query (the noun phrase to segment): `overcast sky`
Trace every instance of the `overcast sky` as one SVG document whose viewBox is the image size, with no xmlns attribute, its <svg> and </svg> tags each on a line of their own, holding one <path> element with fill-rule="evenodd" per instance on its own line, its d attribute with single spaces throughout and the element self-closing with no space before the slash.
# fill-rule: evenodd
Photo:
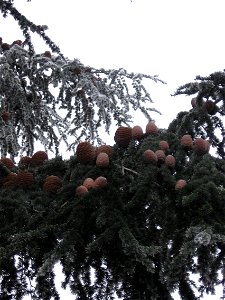
<svg viewBox="0 0 225 300">
<path fill-rule="evenodd" d="M 46 33 L 58 44 L 65 56 L 73 59 L 78 57 L 83 64 L 95 67 L 112 68 L 124 68 L 131 72 L 144 73 L 152 75 L 157 74 L 162 80 L 166 81 L 167 85 L 149 83 L 149 90 L 155 103 L 155 107 L 162 112 L 162 116 L 153 115 L 158 126 L 164 129 L 180 110 L 186 110 L 191 108 L 190 97 L 181 96 L 177 97 L 170 96 L 180 85 L 193 81 L 196 75 L 207 75 L 216 71 L 222 71 L 225 67 L 224 57 L 225 53 L 225 42 L 224 38 L 225 20 L 225 0 L 154 0 L 122 0 L 66 0 L 62 1 L 46 0 L 33 0 L 29 3 L 25 0 L 15 0 L 15 6 L 36 24 L 48 25 L 49 29 Z M 0 19 L 1 25 L 1 34 L 4 42 L 11 42 L 17 39 L 24 39 L 15 23 L 10 17 L 5 20 Z M 35 38 L 36 52 L 48 50 L 40 38 Z M 135 118 L 135 125 L 140 125 L 144 128 L 146 122 Z M 204 299 L 218 299 L 218 295 L 208 297 Z M 71 299 L 66 295 L 66 299 Z"/>
<path fill-rule="evenodd" d="M 225 47 L 224 36 L 225 20 L 224 16 L 225 4 L 224 0 L 133 0 L 74 0 L 55 1 L 51 0 L 33 0 L 29 3 L 24 0 L 15 0 L 15 5 L 29 18 L 38 24 L 46 24 L 50 29 L 46 32 L 60 47 L 65 56 L 72 58 L 79 58 L 83 64 L 95 67 L 112 68 L 125 68 L 129 71 L 153 75 L 157 74 L 162 80 L 166 81 L 167 85 L 149 83 L 149 90 L 155 103 L 155 107 L 164 114 L 160 117 L 153 115 L 160 127 L 166 127 L 179 111 L 191 108 L 190 99 L 184 96 L 174 97 L 169 96 L 181 85 L 194 80 L 197 75 L 207 75 L 215 71 L 222 71 L 225 67 L 224 59 Z M 21 33 L 16 34 L 17 28 L 14 21 L 9 18 L 4 23 L 1 34 L 5 40 L 9 42 L 22 37 Z M 46 50 L 46 45 L 37 37 L 35 49 Z M 8 23 L 12 29 L 9 33 L 8 26 L 4 27 Z"/>
</svg>

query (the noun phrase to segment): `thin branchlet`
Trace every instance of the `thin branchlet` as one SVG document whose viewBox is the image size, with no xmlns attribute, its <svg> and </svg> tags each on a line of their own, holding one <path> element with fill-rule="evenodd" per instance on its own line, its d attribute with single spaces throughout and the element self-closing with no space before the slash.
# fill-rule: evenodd
<svg viewBox="0 0 225 300">
<path fill-rule="evenodd" d="M 38 54 L 27 49 L 26 45 L 13 44 L 8 50 L 1 49 L 0 62 L 0 79 L 1 113 L 8 111 L 11 117 L 6 121 L 2 120 L 1 138 L 0 143 L 5 155 L 11 153 L 21 154 L 25 152 L 29 155 L 33 152 L 35 140 L 39 140 L 45 148 L 53 151 L 54 146 L 58 154 L 59 142 L 63 140 L 71 151 L 82 138 L 100 144 L 99 128 L 104 126 L 106 132 L 110 132 L 111 126 L 114 122 L 118 125 L 124 124 L 128 125 L 132 120 L 130 113 L 131 109 L 143 112 L 147 119 L 151 120 L 152 118 L 149 112 L 159 112 L 153 107 L 146 107 L 147 102 L 152 105 L 152 100 L 149 93 L 142 83 L 142 79 L 149 79 L 155 82 L 163 82 L 153 76 L 130 73 L 123 69 L 113 70 L 98 69 L 85 66 L 77 59 L 72 60 L 64 58 L 60 55 Z M 71 136 L 71 141 L 68 145 L 67 136 Z M 5 141 L 10 137 L 10 144 Z"/>
</svg>

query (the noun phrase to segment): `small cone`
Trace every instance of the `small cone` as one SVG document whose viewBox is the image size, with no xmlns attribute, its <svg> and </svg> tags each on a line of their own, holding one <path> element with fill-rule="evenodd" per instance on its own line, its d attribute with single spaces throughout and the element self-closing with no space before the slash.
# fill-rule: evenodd
<svg viewBox="0 0 225 300">
<path fill-rule="evenodd" d="M 146 125 L 146 134 L 149 135 L 154 135 L 158 133 L 158 127 L 154 124 L 156 123 L 152 121 L 150 122 Z"/>
<path fill-rule="evenodd" d="M 153 163 L 153 164 L 157 163 L 158 159 L 157 156 L 154 151 L 153 151 L 149 149 L 148 149 L 146 150 L 145 150 L 143 154 L 143 159 L 144 157 L 145 162 L 149 163 Z"/>
<path fill-rule="evenodd" d="M 87 187 L 86 187 L 82 185 L 81 185 L 77 187 L 76 190 L 76 195 L 81 196 L 86 194 L 87 192 L 88 194 L 88 190 Z"/>
<path fill-rule="evenodd" d="M 96 160 L 96 165 L 99 167 L 105 168 L 109 166 L 109 157 L 107 153 L 102 153 L 104 152 L 100 153 L 99 153 Z"/>
<path fill-rule="evenodd" d="M 5 122 L 8 122 L 10 120 L 11 114 L 10 112 L 6 111 L 5 110 L 2 114 L 2 117 Z"/>
<path fill-rule="evenodd" d="M 97 155 L 102 152 L 105 153 L 107 153 L 109 157 L 110 155 L 111 157 L 113 150 L 113 148 L 109 145 L 103 145 L 99 146 L 96 150 L 96 155 Z"/>
<path fill-rule="evenodd" d="M 165 163 L 168 167 L 173 168 L 174 168 L 176 164 L 176 160 L 175 160 L 174 156 L 171 155 L 167 155 L 165 161 Z"/>
<path fill-rule="evenodd" d="M 43 189 L 46 193 L 50 194 L 54 194 L 58 192 L 58 190 L 62 187 L 62 183 L 61 179 L 57 176 L 51 175 L 52 176 L 47 176 L 45 180 L 43 185 Z"/>
<path fill-rule="evenodd" d="M 199 154 L 204 154 L 208 153 L 209 149 L 209 142 L 205 140 L 202 138 L 196 138 L 194 142 L 194 151 Z"/>
<path fill-rule="evenodd" d="M 183 135 L 180 140 L 181 145 L 186 148 L 189 149 L 191 149 L 193 145 L 193 141 L 191 135 L 185 134 L 187 135 Z"/>
<path fill-rule="evenodd" d="M 43 165 L 44 162 L 48 160 L 48 156 L 46 152 L 44 151 L 36 151 L 38 152 L 34 153 L 32 157 L 30 162 L 32 166 L 36 167 L 39 166 Z"/>
<path fill-rule="evenodd" d="M 104 186 L 108 185 L 107 178 L 103 177 L 104 176 L 100 176 L 95 179 L 95 184 L 97 188 L 106 187 Z"/>
<path fill-rule="evenodd" d="M 58 176 L 52 175 L 46 177 L 45 182 L 50 182 L 59 186 L 63 185 L 62 184 L 62 181 L 61 180 Z"/>
<path fill-rule="evenodd" d="M 42 54 L 46 57 L 51 58 L 52 56 L 52 55 L 50 51 L 46 51 Z"/>
<path fill-rule="evenodd" d="M 77 159 L 80 163 L 85 164 L 93 163 L 94 160 L 96 156 L 96 154 L 94 146 L 92 145 L 87 141 L 83 142 L 80 142 L 77 147 L 76 151 Z"/>
<path fill-rule="evenodd" d="M 22 46 L 22 42 L 23 44 L 22 40 L 17 40 L 13 41 L 12 45 L 17 45 Z"/>
<path fill-rule="evenodd" d="M 3 187 L 13 187 L 17 185 L 17 174 L 12 172 L 10 173 L 9 173 L 3 181 Z"/>
<path fill-rule="evenodd" d="M 10 45 L 7 43 L 2 43 L 1 46 L 3 51 L 6 51 L 10 49 Z"/>
<path fill-rule="evenodd" d="M 94 180 L 91 178 L 86 178 L 83 183 L 83 187 L 84 186 L 88 189 L 95 188 L 96 185 Z"/>
<path fill-rule="evenodd" d="M 13 169 L 15 166 L 13 162 L 10 158 L 8 158 L 4 157 L 6 158 L 1 158 L 0 161 L 2 163 L 9 169 Z"/>
<path fill-rule="evenodd" d="M 32 158 L 28 156 L 23 156 L 25 157 L 21 157 L 19 163 L 25 167 L 28 167 L 31 163 Z"/>
<path fill-rule="evenodd" d="M 141 126 L 136 125 L 136 127 L 135 125 L 132 129 L 132 133 L 131 131 L 132 135 L 132 139 L 137 140 L 141 140 L 144 136 L 143 130 L 142 130 Z"/>
<path fill-rule="evenodd" d="M 215 110 L 215 106 L 216 106 L 214 101 L 210 100 L 206 100 L 206 101 L 203 105 L 206 109 L 209 114 L 210 114 Z"/>
<path fill-rule="evenodd" d="M 32 173 L 27 171 L 20 171 L 17 176 L 17 179 L 16 179 L 18 186 L 24 188 L 22 189 L 27 189 L 31 187 L 32 186 L 34 182 L 34 178 Z"/>
<path fill-rule="evenodd" d="M 177 181 L 175 187 L 176 190 L 180 190 L 184 188 L 187 184 L 186 180 L 181 179 Z"/>
<path fill-rule="evenodd" d="M 132 129 L 129 127 L 124 127 L 122 126 L 118 128 L 117 129 L 115 133 L 114 139 L 116 143 L 117 144 L 121 147 L 125 148 L 128 147 L 129 144 L 132 138 Z"/>
<path fill-rule="evenodd" d="M 160 150 L 167 151 L 169 149 L 169 145 L 167 141 L 165 141 L 163 140 L 159 142 L 159 146 Z"/>
<path fill-rule="evenodd" d="M 165 152 L 162 150 L 159 150 L 155 151 L 155 153 L 157 157 L 158 161 L 163 162 L 165 161 L 166 157 Z"/>
<path fill-rule="evenodd" d="M 191 99 L 191 104 L 194 109 L 197 105 L 197 98 L 195 97 Z"/>
</svg>

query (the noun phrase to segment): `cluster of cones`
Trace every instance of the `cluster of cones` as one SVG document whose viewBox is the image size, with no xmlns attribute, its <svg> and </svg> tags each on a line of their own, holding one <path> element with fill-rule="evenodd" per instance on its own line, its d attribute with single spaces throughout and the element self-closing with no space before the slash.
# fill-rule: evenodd
<svg viewBox="0 0 225 300">
<path fill-rule="evenodd" d="M 3 42 L 2 37 L 0 37 L 0 49 L 4 52 L 9 50 L 15 45 L 21 46 L 22 48 L 23 44 L 23 41 L 19 39 L 14 41 L 10 44 L 6 42 Z M 42 55 L 46 57 L 51 58 L 52 56 L 51 52 L 49 51 L 45 51 Z"/>
<path fill-rule="evenodd" d="M 95 163 L 97 166 L 102 167 L 109 167 L 110 157 L 111 156 L 113 151 L 111 146 L 107 145 L 102 145 L 99 147 L 94 147 L 90 142 L 86 141 L 84 142 L 80 142 L 77 147 L 76 152 L 77 161 L 83 164 L 91 164 Z"/>
<path fill-rule="evenodd" d="M 100 176 L 95 179 L 89 177 L 84 180 L 81 186 L 80 184 L 76 189 L 76 195 L 78 195 L 78 196 L 86 194 L 91 189 L 95 189 L 104 187 L 108 185 L 107 178 L 102 176 Z"/>
<path fill-rule="evenodd" d="M 143 131 L 142 127 L 138 125 L 134 126 L 133 128 L 129 127 L 119 126 L 115 133 L 114 139 L 117 145 L 121 147 L 126 148 L 132 140 L 141 140 L 147 136 L 150 135 L 154 135 L 158 133 L 158 128 L 155 123 L 155 122 L 152 121 L 147 123 L 145 133 Z"/>
<path fill-rule="evenodd" d="M 0 46 L 2 50 L 2 51 L 6 51 L 8 50 L 15 45 L 17 45 L 22 46 L 23 42 L 20 40 L 16 40 L 14 41 L 10 44 L 6 42 L 3 42 L 2 38 L 0 36 Z"/>
<path fill-rule="evenodd" d="M 7 169 L 11 171 L 3 180 L 3 186 L 6 187 L 17 186 L 26 189 L 30 188 L 34 183 L 34 177 L 32 169 L 41 166 L 44 162 L 48 160 L 48 156 L 46 152 L 42 151 L 36 151 L 31 158 L 27 156 L 21 158 L 19 162 L 20 170 L 18 173 L 12 172 L 15 167 L 13 161 L 9 158 L 1 158 L 0 163 L 7 167 Z M 102 145 L 97 148 L 87 141 L 78 144 L 76 151 L 76 157 L 79 163 L 86 164 L 94 164 L 101 168 L 107 168 L 110 163 L 110 159 L 113 149 L 110 145 Z M 155 136 L 158 132 L 158 129 L 154 122 L 149 122 L 146 127 L 146 131 L 145 134 L 140 126 L 136 126 L 132 128 L 126 127 L 120 127 L 116 130 L 115 137 L 116 143 L 121 147 L 127 147 L 132 139 L 140 140 L 151 134 Z M 170 168 L 175 168 L 176 160 L 174 156 L 169 153 L 168 155 L 170 146 L 167 140 L 161 140 L 156 151 L 148 149 L 143 152 L 143 158 L 146 163 L 159 164 L 164 164 Z M 210 148 L 210 145 L 208 141 L 202 138 L 192 139 L 191 135 L 185 134 L 180 138 L 180 143 L 183 148 L 187 150 L 192 150 L 198 154 L 201 155 L 208 153 Z M 95 179 L 90 178 L 86 178 L 81 185 L 77 187 L 75 194 L 80 195 L 87 193 L 92 188 L 96 188 L 106 186 L 108 183 L 105 177 L 101 176 Z M 62 186 L 62 182 L 59 177 L 52 175 L 44 179 L 43 190 L 49 194 L 55 194 Z M 178 190 L 182 189 L 187 183 L 184 179 L 179 179 L 175 185 L 175 189 Z"/>
<path fill-rule="evenodd" d="M 202 138 L 196 138 L 194 141 L 191 136 L 192 135 L 187 134 L 182 136 L 180 141 L 182 146 L 186 148 L 188 150 L 193 150 L 197 153 L 201 155 L 208 153 L 210 149 L 210 145 L 209 141 L 206 140 Z"/>
<path fill-rule="evenodd" d="M 198 102 L 200 103 L 200 107 L 206 110 L 208 114 L 213 115 L 217 113 L 218 109 L 218 108 L 215 101 L 208 99 L 205 101 L 201 99 L 200 100 L 199 102 L 197 97 L 195 97 L 191 99 L 191 104 L 193 108 L 196 108 L 198 106 Z"/>
<path fill-rule="evenodd" d="M 48 160 L 48 156 L 46 152 L 42 151 L 36 151 L 38 152 L 34 153 L 32 157 L 30 157 L 26 156 L 21 158 L 19 162 L 20 169 L 18 173 L 14 172 L 14 170 L 16 167 L 13 161 L 9 158 L 5 157 L 0 159 L 0 163 L 4 165 L 9 171 L 8 175 L 5 177 L 2 183 L 4 188 L 5 187 L 11 187 L 15 186 L 20 187 L 24 189 L 29 189 L 34 183 L 34 177 L 33 172 L 29 171 L 29 168 L 34 168 L 43 165 L 44 162 Z"/>
<path fill-rule="evenodd" d="M 159 150 L 154 151 L 150 149 L 145 150 L 143 154 L 143 157 L 146 162 L 155 164 L 158 163 L 162 164 L 163 163 L 170 168 L 174 168 L 176 164 L 176 160 L 174 156 L 172 155 L 166 155 L 166 153 L 169 149 L 169 145 L 168 142 L 163 140 L 159 142 Z M 191 135 L 186 134 L 181 137 L 180 142 L 181 146 L 187 150 L 194 150 L 197 154 L 202 155 L 203 155 L 209 152 L 210 147 L 210 143 L 206 140 L 202 138 L 196 138 L 194 141 L 191 136 Z M 175 190 L 180 190 L 186 186 L 187 182 L 183 179 L 178 179 L 175 185 Z"/>
<path fill-rule="evenodd" d="M 109 166 L 110 162 L 110 158 L 112 154 L 113 150 L 111 146 L 109 145 L 102 145 L 96 148 L 90 142 L 86 141 L 84 142 L 80 142 L 77 147 L 76 152 L 76 157 L 79 163 L 84 164 L 94 164 L 99 167 L 102 168 L 106 168 Z M 86 194 L 91 189 L 95 189 L 103 187 L 107 185 L 108 183 L 106 178 L 102 176 L 100 176 L 95 179 L 89 177 L 84 180 L 83 183 L 76 188 L 76 195 L 80 196 Z"/>
<path fill-rule="evenodd" d="M 33 172 L 35 168 L 40 166 L 44 164 L 44 162 L 48 160 L 48 154 L 44 151 L 38 151 L 34 153 L 32 157 L 26 156 L 20 158 L 19 165 L 21 168 L 18 173 L 11 172 L 4 178 L 3 183 L 3 187 L 11 187 L 16 186 L 25 189 L 29 189 L 34 183 L 34 177 Z M 62 186 L 62 180 L 57 176 L 51 175 L 46 177 L 43 183 L 43 191 L 49 194 L 53 194 L 57 193 Z M 0 163 L 6 166 L 8 170 L 13 170 L 15 167 L 15 165 L 11 159 L 7 158 L 1 158 Z M 31 169 L 31 171 L 27 170 Z"/>
<path fill-rule="evenodd" d="M 112 147 L 107 145 L 103 145 L 97 148 L 97 149 L 92 145 L 88 142 L 82 142 L 78 145 L 76 153 L 78 161 L 85 164 L 94 163 L 98 166 L 103 167 L 107 167 L 109 164 L 109 159 L 112 153 Z M 157 135 L 158 131 L 158 128 L 154 122 L 147 123 L 145 133 L 143 131 L 141 127 L 137 125 L 132 128 L 122 126 L 117 129 L 115 133 L 114 139 L 116 143 L 119 147 L 126 148 L 132 140 L 140 140 L 150 135 Z M 164 164 L 170 168 L 175 168 L 176 160 L 174 156 L 168 153 L 170 147 L 168 141 L 162 140 L 159 143 L 159 149 L 155 151 L 148 149 L 143 152 L 143 158 L 146 163 L 159 164 L 159 165 Z M 210 145 L 208 141 L 202 138 L 196 138 L 194 141 L 190 134 L 186 134 L 181 137 L 180 142 L 181 146 L 187 150 L 193 150 L 196 154 L 202 155 L 208 153 L 210 148 Z M 178 190 L 182 189 L 187 183 L 184 179 L 180 179 L 176 181 L 175 189 Z M 82 187 L 79 187 L 78 192 L 81 191 L 85 193 L 89 190 L 83 183 Z"/>
<path fill-rule="evenodd" d="M 186 134 L 181 137 L 180 142 L 182 146 L 183 147 L 187 150 L 192 150 L 196 153 L 200 155 L 203 155 L 209 152 L 210 148 L 210 142 L 202 138 L 196 138 L 194 141 L 191 136 L 192 135 Z M 181 179 L 177 181 L 175 187 L 176 190 L 180 190 L 184 188 L 187 184 L 187 181 L 183 179 Z"/>
<path fill-rule="evenodd" d="M 3 187 L 19 187 L 25 189 L 29 189 L 34 183 L 34 176 L 32 170 L 33 169 L 42 165 L 48 160 L 48 156 L 46 152 L 42 151 L 36 151 L 32 157 L 25 156 L 20 158 L 19 165 L 21 168 L 18 173 L 12 171 L 16 168 L 16 167 L 13 161 L 9 158 L 0 158 L 0 164 L 3 164 L 9 171 L 8 175 L 4 179 L 2 183 Z M 81 195 L 86 193 L 92 188 L 100 188 L 106 186 L 108 183 L 106 178 L 102 176 L 98 176 L 94 181 L 92 178 L 86 178 L 82 184 L 83 185 L 78 186 L 75 192 L 76 195 Z M 42 187 L 44 192 L 50 195 L 55 194 L 59 191 L 62 186 L 62 181 L 59 177 L 54 175 L 50 175 L 45 178 Z M 97 155 L 96 164 L 101 167 L 106 167 L 109 163 L 109 158 L 108 154 L 112 153 L 112 147 L 105 145 L 99 147 L 97 151 Z M 89 143 L 85 142 L 85 148 Z M 30 169 L 31 167 L 31 171 L 27 171 Z"/>
</svg>

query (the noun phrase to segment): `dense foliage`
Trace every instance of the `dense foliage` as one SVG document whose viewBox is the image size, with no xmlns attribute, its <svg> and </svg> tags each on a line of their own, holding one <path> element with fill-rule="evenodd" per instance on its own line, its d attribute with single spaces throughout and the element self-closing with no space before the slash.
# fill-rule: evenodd
<svg viewBox="0 0 225 300">
<path fill-rule="evenodd" d="M 224 129 L 223 124 L 225 93 L 225 72 L 216 72 L 205 78 L 197 77 L 195 82 L 180 87 L 175 94 L 184 94 L 192 97 L 192 110 L 180 112 L 167 129 L 160 129 L 152 122 L 147 122 L 145 130 L 137 126 L 131 128 L 126 124 L 130 107 L 148 113 L 144 103 L 151 99 L 141 80 L 146 77 L 158 81 L 154 77 L 137 74 L 129 74 L 123 69 L 110 71 L 83 66 L 80 61 L 65 59 L 55 47 L 56 55 L 48 51 L 39 55 L 34 52 L 28 31 L 33 27 L 14 8 L 11 1 L 0 1 L 0 8 L 3 13 L 19 16 L 26 39 L 10 44 L 1 41 L 0 68 L 1 125 L 0 134 L 1 159 L 0 164 L 0 299 L 22 299 L 24 295 L 31 295 L 32 299 L 60 299 L 54 283 L 54 265 L 60 261 L 65 277 L 63 287 L 69 286 L 77 299 L 114 299 L 115 292 L 124 300 L 172 299 L 172 293 L 177 289 L 182 299 L 193 300 L 201 298 L 204 293 L 214 293 L 216 284 L 225 285 L 225 194 Z M 115 133 L 115 144 L 102 146 L 97 129 L 105 123 L 107 131 L 113 118 L 119 126 Z M 76 150 L 70 159 L 64 159 L 57 153 L 61 138 L 65 140 L 68 134 L 74 135 L 74 142 L 69 146 Z M 43 143 L 46 151 L 33 151 L 36 138 Z M 56 154 L 55 158 L 49 160 L 47 152 L 54 146 Z M 127 78 L 133 83 L 133 95 L 128 87 Z M 198 275 L 199 282 L 193 281 L 192 274 Z M 65 113 L 65 118 L 60 115 L 60 107 Z M 14 159 L 21 155 L 17 164 Z M 56 97 L 53 87 L 59 92 Z"/>
</svg>

